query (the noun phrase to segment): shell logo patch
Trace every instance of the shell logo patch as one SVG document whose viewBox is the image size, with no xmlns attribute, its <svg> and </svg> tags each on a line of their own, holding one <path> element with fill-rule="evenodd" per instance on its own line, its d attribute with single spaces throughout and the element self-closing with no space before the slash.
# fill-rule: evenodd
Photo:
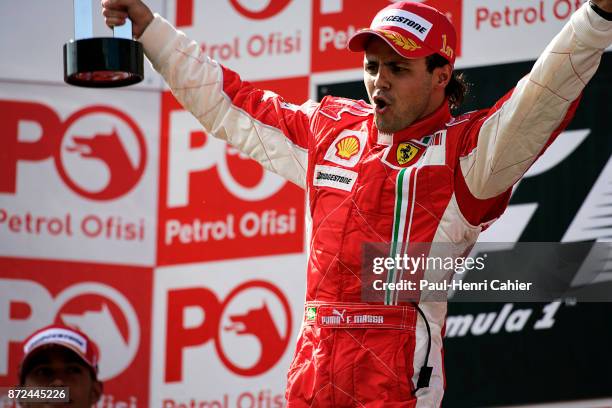
<svg viewBox="0 0 612 408">
<path fill-rule="evenodd" d="M 414 144 L 409 142 L 405 142 L 399 144 L 396 149 L 396 155 L 397 163 L 402 167 L 408 166 L 420 156 L 423 150 L 423 149 Z"/>
<path fill-rule="evenodd" d="M 355 136 L 348 136 L 336 142 L 336 156 L 342 159 L 348 160 L 355 155 L 360 151 L 360 143 L 359 139 Z"/>
<path fill-rule="evenodd" d="M 329 161 L 338 165 L 349 168 L 354 167 L 359 161 L 367 143 L 367 132 L 359 130 L 353 130 L 345 129 L 337 135 L 327 148 L 324 158 L 325 161 Z"/>
</svg>

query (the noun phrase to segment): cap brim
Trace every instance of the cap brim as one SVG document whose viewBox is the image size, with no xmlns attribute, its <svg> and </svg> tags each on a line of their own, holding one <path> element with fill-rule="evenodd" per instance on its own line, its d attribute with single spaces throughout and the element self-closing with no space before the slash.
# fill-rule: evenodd
<svg viewBox="0 0 612 408">
<path fill-rule="evenodd" d="M 437 53 L 428 47 L 423 43 L 419 41 L 418 44 L 419 49 L 411 50 L 403 49 L 395 44 L 381 32 L 379 30 L 367 29 L 363 29 L 354 34 L 348 41 L 347 47 L 350 51 L 357 52 L 365 51 L 368 42 L 373 35 L 383 40 L 401 56 L 409 59 L 426 57 L 435 53 Z"/>
<path fill-rule="evenodd" d="M 95 378 L 97 378 L 97 373 L 95 368 L 87 360 L 80 352 L 70 345 L 65 343 L 53 342 L 55 343 L 48 343 L 42 344 L 34 348 L 25 356 L 20 365 L 19 370 L 19 377 L 21 382 L 23 382 L 26 373 L 31 369 L 31 365 L 34 358 L 44 351 L 48 349 L 56 347 L 68 350 L 74 354 L 83 364 L 90 369 Z"/>
</svg>

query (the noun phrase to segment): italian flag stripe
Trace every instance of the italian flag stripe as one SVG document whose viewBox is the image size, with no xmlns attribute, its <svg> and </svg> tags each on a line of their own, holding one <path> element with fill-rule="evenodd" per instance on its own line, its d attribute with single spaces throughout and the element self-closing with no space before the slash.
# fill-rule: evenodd
<svg viewBox="0 0 612 408">
<path fill-rule="evenodd" d="M 410 185 L 410 176 L 406 177 L 406 167 L 398 172 L 396 180 L 396 198 L 393 229 L 390 252 L 389 256 L 394 258 L 398 252 L 398 248 L 401 244 L 401 240 L 404 234 L 407 208 L 407 199 L 409 195 Z M 391 290 L 387 289 L 385 293 L 385 304 L 393 304 L 393 294 Z M 395 269 L 389 271 L 387 278 L 387 283 L 395 282 L 397 274 Z"/>
<path fill-rule="evenodd" d="M 410 206 L 410 210 L 408 218 L 408 226 L 404 221 L 404 231 L 402 235 L 402 245 L 399 254 L 403 255 L 403 254 L 407 253 L 410 240 L 410 230 L 411 230 L 416 200 L 416 186 L 419 167 L 417 167 L 411 170 L 409 179 L 405 182 L 411 187 L 410 190 L 412 197 L 407 195 L 403 202 Z M 398 304 L 399 291 L 396 291 L 393 304 Z M 400 270 L 397 279 L 399 283 L 403 277 L 403 270 Z"/>
</svg>

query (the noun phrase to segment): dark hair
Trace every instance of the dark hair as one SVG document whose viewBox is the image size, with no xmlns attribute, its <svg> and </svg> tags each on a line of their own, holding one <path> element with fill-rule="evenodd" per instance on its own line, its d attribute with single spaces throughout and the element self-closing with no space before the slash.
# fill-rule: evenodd
<svg viewBox="0 0 612 408">
<path fill-rule="evenodd" d="M 462 104 L 469 90 L 469 85 L 465 79 L 464 74 L 453 71 L 451 78 L 445 89 L 445 95 L 448 97 L 451 109 L 457 109 Z M 442 67 L 450 63 L 448 61 L 438 54 L 433 54 L 426 57 L 426 63 L 428 72 L 432 73 L 434 69 L 438 67 Z"/>
</svg>

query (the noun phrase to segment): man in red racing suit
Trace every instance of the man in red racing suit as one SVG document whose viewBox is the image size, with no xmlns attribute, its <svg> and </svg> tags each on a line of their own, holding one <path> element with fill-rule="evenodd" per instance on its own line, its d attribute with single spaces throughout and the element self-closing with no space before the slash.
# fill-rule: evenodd
<svg viewBox="0 0 612 408">
<path fill-rule="evenodd" d="M 300 106 L 289 104 L 273 92 L 256 89 L 235 73 L 203 55 L 198 44 L 185 37 L 159 15 L 154 15 L 138 0 L 103 0 L 108 25 L 122 24 L 127 14 L 133 19 L 135 37 L 139 37 L 152 64 L 162 74 L 178 100 L 200 121 L 207 131 L 241 150 L 270 170 L 306 189 L 310 242 L 308 256 L 305 314 L 294 358 L 289 370 L 286 395 L 289 407 L 332 406 L 438 407 L 441 403 L 444 387 L 442 340 L 446 313 L 446 302 L 402 303 L 390 290 L 380 304 L 364 303 L 361 297 L 362 244 L 369 242 L 390 243 L 394 254 L 401 254 L 413 242 L 451 243 L 459 254 L 474 244 L 480 232 L 504 212 L 512 187 L 565 126 L 574 112 L 581 92 L 596 70 L 603 50 L 612 42 L 611 2 L 602 0 L 582 6 L 542 54 L 529 74 L 491 108 L 453 118 L 445 92 L 454 64 L 455 33 L 450 22 L 436 10 L 418 3 L 395 3 L 378 13 L 369 30 L 358 32 L 348 45 L 354 50 L 365 50 L 364 79 L 371 103 L 327 96 L 319 103 L 309 101 Z M 446 60 L 445 65 L 426 72 L 424 58 L 435 53 Z"/>
</svg>

